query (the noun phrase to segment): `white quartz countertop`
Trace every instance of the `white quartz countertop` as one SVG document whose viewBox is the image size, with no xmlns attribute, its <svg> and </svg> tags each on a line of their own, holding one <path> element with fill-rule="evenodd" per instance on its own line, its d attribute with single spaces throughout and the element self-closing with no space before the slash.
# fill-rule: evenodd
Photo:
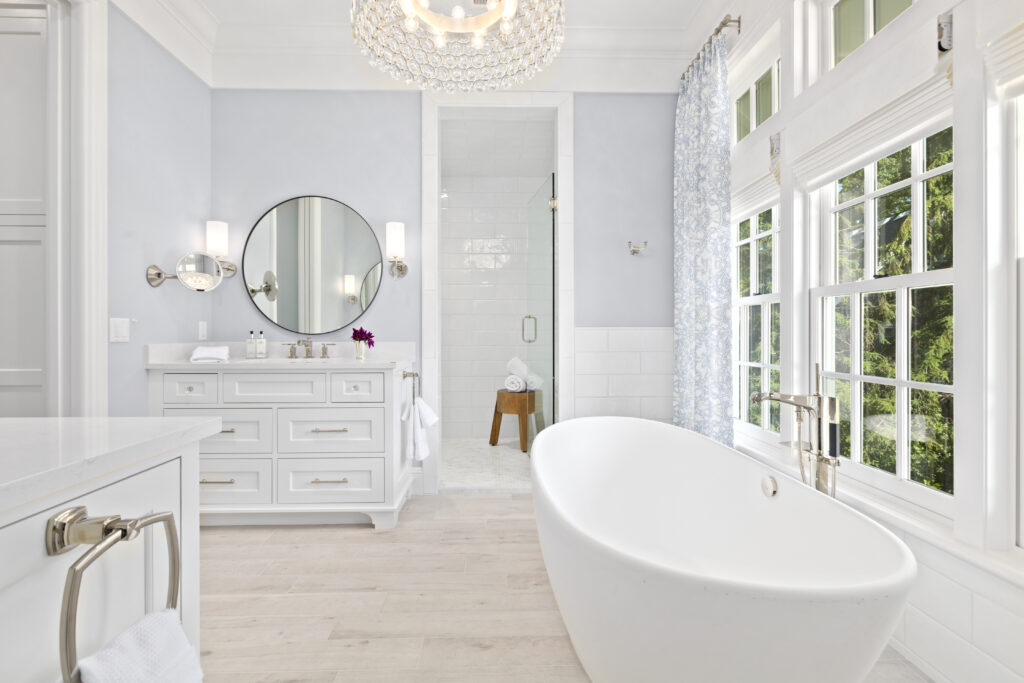
<svg viewBox="0 0 1024 683">
<path fill-rule="evenodd" d="M 120 473 L 126 476 L 160 462 L 160 457 L 181 447 L 217 433 L 221 427 L 221 418 L 194 417 L 180 418 L 0 418 L 0 525 L 19 509 L 35 501 L 43 500 L 59 494 L 77 495 L 91 484 L 105 485 L 110 476 Z"/>
<path fill-rule="evenodd" d="M 313 358 L 303 358 L 305 351 L 300 345 L 297 349 L 299 357 L 294 359 L 288 357 L 287 345 L 280 342 L 268 343 L 269 358 L 260 359 L 245 359 L 245 343 L 233 342 L 200 342 L 203 346 L 229 347 L 230 359 L 227 363 L 193 363 L 189 360 L 198 343 L 172 343 L 147 345 L 146 369 L 156 371 L 197 373 L 231 371 L 256 372 L 272 370 L 305 371 L 394 371 L 409 368 L 415 355 L 415 344 L 399 342 L 382 342 L 368 351 L 366 360 L 355 360 L 352 342 L 332 342 L 328 349 L 329 357 L 325 359 L 320 357 L 323 341 L 313 342 Z"/>
<path fill-rule="evenodd" d="M 370 359 L 359 361 L 349 358 L 332 358 L 292 359 L 286 358 L 246 359 L 233 359 L 223 363 L 194 363 L 184 360 L 151 361 L 146 364 L 146 369 L 165 371 L 185 371 L 193 373 L 216 372 L 227 370 L 251 371 L 274 370 L 290 370 L 294 371 L 311 370 L 345 370 L 349 371 L 372 370 L 394 370 L 400 367 L 406 367 L 408 362 L 383 359 Z"/>
</svg>

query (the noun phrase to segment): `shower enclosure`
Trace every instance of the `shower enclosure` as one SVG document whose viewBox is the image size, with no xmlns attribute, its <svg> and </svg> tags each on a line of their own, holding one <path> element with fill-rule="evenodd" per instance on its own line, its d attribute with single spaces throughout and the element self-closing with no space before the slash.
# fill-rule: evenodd
<svg viewBox="0 0 1024 683">
<path fill-rule="evenodd" d="M 555 176 L 553 172 L 535 192 L 528 205 L 527 294 L 527 312 L 522 321 L 522 337 L 527 346 L 524 360 L 530 368 L 542 381 L 538 391 L 540 402 L 538 409 L 541 418 L 537 422 L 537 432 L 553 422 L 556 391 L 555 379 L 556 339 L 555 314 L 555 214 L 557 203 L 555 189 Z"/>
<path fill-rule="evenodd" d="M 532 393 L 512 402 L 531 412 L 525 417 L 530 445 L 536 432 L 552 424 L 556 414 L 555 205 L 555 123 L 553 110 L 522 108 L 465 108 L 443 109 L 440 124 L 440 215 L 439 237 L 441 448 L 440 486 L 444 488 L 529 489 L 529 458 L 520 445 L 520 413 L 501 414 L 498 444 L 489 444 L 499 391 L 505 388 L 509 360 L 518 356 L 530 368 Z"/>
</svg>

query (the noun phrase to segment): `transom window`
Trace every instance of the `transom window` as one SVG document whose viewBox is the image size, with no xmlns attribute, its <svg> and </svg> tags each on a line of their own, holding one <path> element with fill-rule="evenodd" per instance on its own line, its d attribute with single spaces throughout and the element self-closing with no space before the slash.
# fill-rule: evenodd
<svg viewBox="0 0 1024 683">
<path fill-rule="evenodd" d="M 835 66 L 848 56 L 868 39 L 873 36 L 900 14 L 911 6 L 913 0 L 832 0 L 831 18 L 832 28 L 832 62 Z"/>
<path fill-rule="evenodd" d="M 914 486 L 953 495 L 954 378 L 953 373 L 953 163 L 952 128 L 947 128 L 847 175 L 824 189 L 827 218 L 824 222 L 821 286 L 811 292 L 827 392 L 840 398 L 840 454 L 851 461 L 847 473 L 869 479 L 871 483 L 884 487 L 903 486 L 899 494 L 914 498 Z"/>
<path fill-rule="evenodd" d="M 781 311 L 777 272 L 778 208 L 769 208 L 739 222 L 735 227 L 734 309 L 736 325 L 737 391 L 737 417 L 743 422 L 776 434 L 780 431 L 781 414 L 778 403 L 750 402 L 750 393 L 764 390 L 779 391 L 781 382 Z"/>
<path fill-rule="evenodd" d="M 765 71 L 757 80 L 752 87 L 748 88 L 735 102 L 735 130 L 737 142 L 743 139 L 755 128 L 763 123 L 778 110 L 778 88 L 780 63 L 777 59 L 775 64 Z"/>
</svg>

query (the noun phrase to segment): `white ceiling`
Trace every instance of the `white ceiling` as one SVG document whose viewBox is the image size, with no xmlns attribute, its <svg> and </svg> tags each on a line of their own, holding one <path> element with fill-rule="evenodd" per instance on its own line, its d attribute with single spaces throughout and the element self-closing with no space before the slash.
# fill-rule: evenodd
<svg viewBox="0 0 1024 683">
<path fill-rule="evenodd" d="M 406 87 L 368 65 L 353 47 L 350 22 L 351 0 L 124 0 L 115 0 L 120 7 L 210 85 L 223 88 L 360 89 L 393 89 Z M 559 59 L 524 88 L 529 90 L 564 91 L 672 92 L 678 88 L 678 76 L 725 12 L 730 0 L 566 0 L 566 40 Z"/>
</svg>

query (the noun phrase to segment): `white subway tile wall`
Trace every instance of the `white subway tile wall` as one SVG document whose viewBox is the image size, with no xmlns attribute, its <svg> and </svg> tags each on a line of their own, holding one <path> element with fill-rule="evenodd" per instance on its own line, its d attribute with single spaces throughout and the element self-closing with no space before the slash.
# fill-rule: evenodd
<svg viewBox="0 0 1024 683">
<path fill-rule="evenodd" d="M 575 332 L 575 409 L 577 417 L 612 415 L 641 417 L 669 422 L 672 415 L 673 329 L 668 327 L 576 327 Z"/>
<path fill-rule="evenodd" d="M 528 304 L 530 294 L 527 271 L 528 225 L 528 203 L 547 178 L 543 177 L 452 177 L 442 177 L 440 256 L 442 368 L 441 378 L 443 431 L 445 438 L 489 438 L 496 391 L 504 386 L 507 361 L 516 355 L 526 359 L 527 346 L 521 339 L 522 317 L 530 312 Z M 502 425 L 503 438 L 518 435 L 518 422 L 514 416 L 505 416 Z"/>
<path fill-rule="evenodd" d="M 895 647 L 934 680 L 956 683 L 1024 683 L 1024 598 L 1018 587 L 972 564 L 968 563 L 905 532 L 897 531 L 913 552 L 918 562 L 919 573 L 907 607 L 893 639 Z"/>
</svg>

